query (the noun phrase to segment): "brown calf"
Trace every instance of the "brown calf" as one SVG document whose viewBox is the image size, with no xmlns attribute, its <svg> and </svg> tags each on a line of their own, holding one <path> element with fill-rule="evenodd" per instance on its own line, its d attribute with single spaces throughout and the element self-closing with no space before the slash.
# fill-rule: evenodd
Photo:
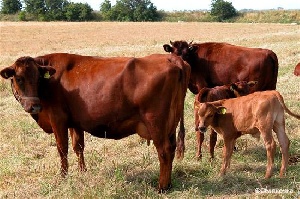
<svg viewBox="0 0 300 199">
<path fill-rule="evenodd" d="M 205 88 L 201 89 L 199 93 L 195 96 L 194 110 L 195 120 L 195 127 L 196 133 L 197 149 L 196 156 L 198 159 L 202 158 L 201 147 L 204 140 L 204 134 L 200 132 L 198 128 L 199 124 L 199 120 L 197 116 L 197 114 L 198 110 L 196 105 L 197 101 L 202 102 L 210 102 L 225 99 L 233 98 L 246 95 L 250 93 L 250 88 L 257 84 L 257 81 L 252 81 L 248 82 L 244 81 L 240 81 L 235 83 L 221 86 L 217 86 L 213 88 Z M 209 149 L 211 157 L 212 158 L 214 158 L 214 149 L 216 144 L 217 138 L 217 133 L 212 129 L 211 128 L 210 137 L 210 142 Z"/>
<path fill-rule="evenodd" d="M 277 136 L 281 150 L 282 156 L 282 160 L 280 172 L 280 177 L 283 177 L 288 163 L 289 153 L 288 155 L 289 145 L 289 140 L 285 132 L 285 120 L 284 111 L 296 118 L 300 120 L 300 115 L 293 114 L 285 105 L 282 96 L 276 91 L 264 91 L 262 92 L 258 92 L 237 98 L 204 103 L 197 102 L 196 104 L 198 109 L 199 125 L 200 131 L 205 132 L 208 126 L 210 126 L 217 132 L 222 135 L 224 140 L 223 155 L 223 163 L 220 171 L 220 175 L 225 175 L 226 169 L 230 167 L 230 161 L 236 139 L 244 134 L 250 134 L 255 135 L 259 133 L 264 141 L 267 152 L 267 166 L 265 178 L 270 178 L 272 174 L 272 166 L 274 162 L 274 157 L 276 146 L 276 144 L 272 135 L 272 128 Z"/>
</svg>

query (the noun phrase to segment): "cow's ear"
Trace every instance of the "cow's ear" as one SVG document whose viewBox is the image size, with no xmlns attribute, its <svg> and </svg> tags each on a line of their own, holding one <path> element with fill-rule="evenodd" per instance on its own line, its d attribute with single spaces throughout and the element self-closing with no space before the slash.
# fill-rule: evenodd
<svg viewBox="0 0 300 199">
<path fill-rule="evenodd" d="M 196 45 L 192 45 L 190 46 L 189 47 L 189 51 L 190 53 L 194 53 L 197 52 L 197 51 L 199 47 Z"/>
<path fill-rule="evenodd" d="M 164 45 L 163 46 L 164 50 L 167 52 L 172 53 L 173 51 L 173 49 L 170 45 L 166 44 Z"/>
<path fill-rule="evenodd" d="M 39 66 L 39 68 L 40 76 L 46 79 L 52 78 L 50 77 L 54 75 L 56 71 L 53 67 L 49 66 Z"/>
<path fill-rule="evenodd" d="M 258 83 L 258 81 L 250 81 L 247 83 L 249 87 L 252 87 Z"/>
<path fill-rule="evenodd" d="M 15 71 L 13 67 L 11 66 L 9 67 L 7 67 L 0 71 L 1 76 L 5 79 L 7 79 L 14 76 L 15 75 Z"/>
<path fill-rule="evenodd" d="M 226 110 L 227 111 L 225 107 L 221 106 L 219 107 L 217 107 L 217 113 L 221 115 L 222 115 L 226 114 Z"/>
</svg>

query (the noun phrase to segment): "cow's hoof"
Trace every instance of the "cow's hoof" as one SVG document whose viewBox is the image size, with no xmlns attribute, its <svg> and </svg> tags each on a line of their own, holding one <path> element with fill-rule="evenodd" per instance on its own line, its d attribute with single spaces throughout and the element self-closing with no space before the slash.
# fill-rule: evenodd
<svg viewBox="0 0 300 199">
<path fill-rule="evenodd" d="M 159 188 L 158 191 L 159 194 L 164 194 L 168 192 L 166 191 L 169 191 L 172 187 L 172 185 L 170 184 L 165 188 Z"/>
</svg>

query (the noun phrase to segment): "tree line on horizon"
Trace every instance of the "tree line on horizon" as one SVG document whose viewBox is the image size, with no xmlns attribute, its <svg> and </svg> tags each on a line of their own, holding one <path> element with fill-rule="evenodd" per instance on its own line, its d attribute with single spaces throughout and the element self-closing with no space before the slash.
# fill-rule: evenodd
<svg viewBox="0 0 300 199">
<path fill-rule="evenodd" d="M 149 0 L 117 0 L 115 5 L 112 5 L 110 0 L 105 0 L 100 6 L 100 11 L 94 11 L 90 5 L 86 3 L 76 3 L 65 0 L 2 0 L 1 5 L 1 15 L 17 15 L 19 21 L 133 21 L 137 22 L 142 21 L 162 21 L 166 12 L 157 10 L 156 6 Z M 211 3 L 211 12 L 210 10 L 211 19 L 215 21 L 222 21 L 227 20 L 238 15 L 237 10 L 233 7 L 231 2 L 227 2 L 224 0 L 212 0 Z"/>
</svg>

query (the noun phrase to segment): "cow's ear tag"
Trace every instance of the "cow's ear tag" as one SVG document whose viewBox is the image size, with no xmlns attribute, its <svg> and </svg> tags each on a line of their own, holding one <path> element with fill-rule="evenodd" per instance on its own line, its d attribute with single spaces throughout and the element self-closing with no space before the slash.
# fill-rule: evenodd
<svg viewBox="0 0 300 199">
<path fill-rule="evenodd" d="M 219 107 L 217 113 L 222 115 L 226 114 L 226 108 L 224 107 Z"/>
<path fill-rule="evenodd" d="M 48 70 L 44 75 L 45 80 L 46 79 L 49 79 L 50 78 L 50 74 Z"/>
</svg>

